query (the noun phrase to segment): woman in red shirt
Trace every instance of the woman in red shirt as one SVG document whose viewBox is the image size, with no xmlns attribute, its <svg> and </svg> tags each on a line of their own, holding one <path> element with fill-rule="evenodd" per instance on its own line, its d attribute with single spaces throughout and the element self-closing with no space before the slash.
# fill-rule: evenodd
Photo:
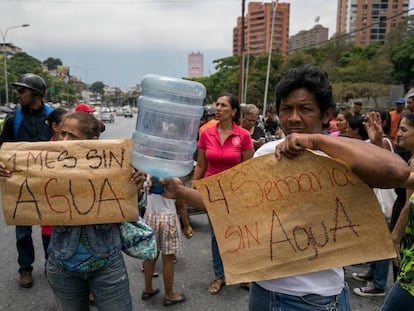
<svg viewBox="0 0 414 311">
<path fill-rule="evenodd" d="M 254 151 L 252 141 L 249 132 L 239 126 L 241 113 L 240 106 L 236 97 L 232 95 L 225 95 L 219 97 L 216 102 L 216 112 L 215 116 L 218 121 L 216 125 L 206 129 L 202 132 L 198 144 L 198 151 L 197 164 L 194 171 L 194 180 L 200 179 L 206 177 L 219 173 L 253 157 Z M 217 294 L 225 284 L 224 270 L 213 228 L 211 234 L 212 241 L 211 245 L 212 249 L 213 265 L 215 274 L 215 278 L 207 290 L 211 294 Z"/>
</svg>

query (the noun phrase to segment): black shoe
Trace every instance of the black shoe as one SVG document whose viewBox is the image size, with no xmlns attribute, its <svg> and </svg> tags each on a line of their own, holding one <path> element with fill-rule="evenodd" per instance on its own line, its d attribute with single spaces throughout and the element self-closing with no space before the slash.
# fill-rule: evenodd
<svg viewBox="0 0 414 311">
<path fill-rule="evenodd" d="M 166 306 L 170 306 L 178 304 L 184 302 L 186 299 L 184 295 L 182 294 L 181 293 L 181 298 L 177 300 L 174 300 L 168 299 L 164 297 L 163 301 L 163 305 Z"/>
<path fill-rule="evenodd" d="M 24 271 L 20 273 L 19 280 L 20 285 L 24 288 L 29 288 L 33 286 L 33 280 L 32 275 L 30 271 Z"/>
</svg>

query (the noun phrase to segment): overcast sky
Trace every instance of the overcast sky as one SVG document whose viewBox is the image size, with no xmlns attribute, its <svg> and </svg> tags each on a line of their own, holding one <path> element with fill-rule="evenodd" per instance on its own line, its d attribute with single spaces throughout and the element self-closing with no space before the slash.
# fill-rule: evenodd
<svg viewBox="0 0 414 311">
<path fill-rule="evenodd" d="M 89 83 L 99 80 L 109 85 L 124 88 L 139 83 L 145 74 L 153 73 L 177 77 L 187 76 L 187 53 L 200 51 L 205 56 L 204 75 L 214 72 L 212 60 L 232 55 L 232 31 L 237 19 L 241 14 L 241 0 L 0 0 L 0 29 L 4 32 L 8 27 L 23 24 L 31 24 L 26 28 L 12 29 L 7 33 L 6 42 L 11 42 L 29 54 L 42 61 L 49 57 L 60 58 L 64 64 L 70 66 L 70 73 Z M 313 28 L 315 17 L 320 16 L 319 23 L 329 28 L 329 37 L 335 32 L 337 0 L 292 0 L 290 10 L 290 35 L 294 35 L 301 30 Z"/>
</svg>

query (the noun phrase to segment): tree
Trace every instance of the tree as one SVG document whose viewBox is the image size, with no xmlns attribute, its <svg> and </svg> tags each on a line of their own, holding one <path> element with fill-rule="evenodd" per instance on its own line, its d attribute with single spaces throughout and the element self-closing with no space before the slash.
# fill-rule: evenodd
<svg viewBox="0 0 414 311">
<path fill-rule="evenodd" d="M 34 73 L 40 75 L 43 73 L 42 65 L 40 61 L 24 52 L 19 52 L 21 53 L 17 53 L 8 60 L 8 69 L 11 75 L 18 77 L 26 73 Z"/>
<path fill-rule="evenodd" d="M 93 92 L 99 94 L 101 94 L 103 97 L 105 84 L 101 81 L 97 81 L 91 84 L 89 89 Z"/>
<path fill-rule="evenodd" d="M 41 62 L 35 58 L 23 52 L 21 52 L 14 55 L 7 60 L 7 74 L 9 86 L 12 83 L 19 80 L 20 76 L 26 73 L 34 73 L 39 75 L 44 76 L 41 64 Z M 4 99 L 5 97 L 5 83 L 3 75 L 1 75 L 0 82 L 0 88 L 1 98 Z M 13 101 L 14 92 L 9 90 L 9 100 Z M 2 72 L 4 71 L 3 62 L 1 62 L 1 66 Z"/>
<path fill-rule="evenodd" d="M 63 65 L 62 61 L 58 58 L 48 57 L 44 62 L 43 60 L 43 65 L 47 66 L 47 68 L 49 71 L 54 70 L 56 70 L 58 66 Z"/>
<path fill-rule="evenodd" d="M 254 104 L 259 108 L 263 108 L 263 104 L 265 91 L 266 80 L 268 61 L 268 55 L 263 55 L 255 58 L 250 62 L 248 77 L 247 91 L 246 102 Z M 278 73 L 283 62 L 283 58 L 281 54 L 272 54 L 271 57 L 268 86 L 267 104 L 275 102 L 275 87 L 280 77 Z M 271 105 L 266 106 L 269 108 Z"/>
<path fill-rule="evenodd" d="M 230 56 L 230 57 L 218 59 L 213 61 L 215 65 L 216 72 L 208 77 L 196 78 L 190 79 L 202 83 L 206 87 L 207 91 L 207 95 L 205 101 L 206 104 L 210 104 L 216 101 L 217 98 L 224 93 L 230 93 L 236 95 L 238 94 L 238 87 L 239 65 L 239 57 L 235 56 Z"/>
<path fill-rule="evenodd" d="M 383 48 L 383 54 L 389 57 L 393 65 L 392 77 L 396 80 L 394 84 L 399 83 L 397 82 L 404 84 L 405 88 L 409 89 L 412 84 L 414 84 L 414 16 L 410 15 L 404 21 L 399 24 L 397 28 L 388 34 L 386 42 Z"/>
<path fill-rule="evenodd" d="M 388 96 L 390 92 L 390 85 L 386 84 L 375 83 L 363 82 L 356 83 L 348 82 L 342 82 L 338 83 L 333 83 L 333 92 L 334 98 L 336 102 L 347 102 L 351 99 L 359 98 L 364 97 L 381 97 Z"/>
</svg>

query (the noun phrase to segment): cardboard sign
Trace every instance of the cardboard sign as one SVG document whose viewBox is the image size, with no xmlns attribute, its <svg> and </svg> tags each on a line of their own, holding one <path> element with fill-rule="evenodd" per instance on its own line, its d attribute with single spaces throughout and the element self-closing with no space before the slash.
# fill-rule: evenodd
<svg viewBox="0 0 414 311">
<path fill-rule="evenodd" d="M 395 257 L 395 253 L 384 218 L 377 200 L 370 187 L 361 180 L 342 162 L 307 151 L 304 155 L 294 160 L 284 158 L 278 162 L 273 154 L 252 159 L 222 173 L 194 182 L 204 201 L 215 232 L 224 266 L 227 284 L 271 279 L 313 272 L 359 263 Z"/>
<path fill-rule="evenodd" d="M 124 139 L 120 140 L 89 140 L 54 142 L 26 142 L 4 143 L 0 150 L 0 159 L 12 173 L 11 178 L 3 178 L 1 183 L 2 197 L 2 204 L 5 220 L 8 225 L 75 225 L 123 222 L 137 220 L 138 216 L 137 205 L 137 190 L 135 184 L 131 183 L 131 169 L 130 162 L 131 140 Z"/>
</svg>

